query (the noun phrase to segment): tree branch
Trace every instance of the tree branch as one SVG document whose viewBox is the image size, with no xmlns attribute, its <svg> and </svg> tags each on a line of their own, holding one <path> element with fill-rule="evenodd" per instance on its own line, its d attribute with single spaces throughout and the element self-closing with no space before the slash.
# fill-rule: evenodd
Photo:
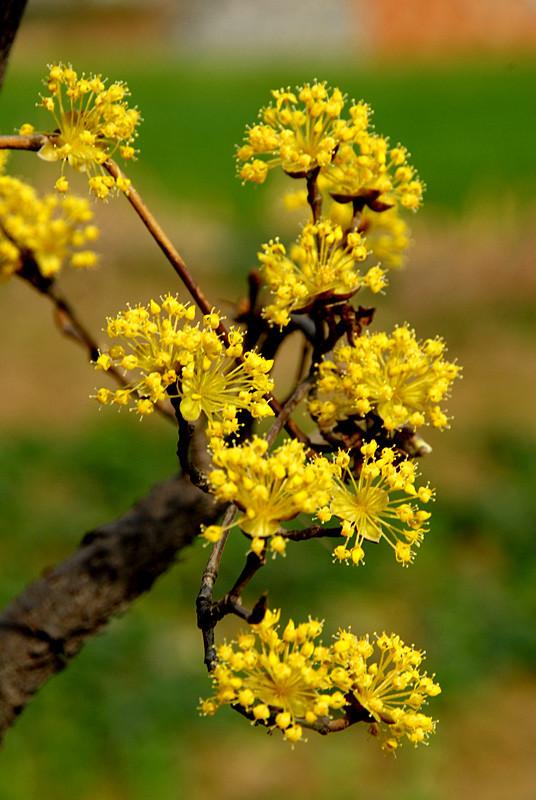
<svg viewBox="0 0 536 800">
<path fill-rule="evenodd" d="M 0 4 L 0 88 L 2 85 L 11 49 L 28 0 L 3 0 Z"/>
<path fill-rule="evenodd" d="M 119 518 L 86 534 L 76 552 L 29 586 L 0 614 L 0 739 L 33 696 L 49 678 L 63 669 L 80 650 L 85 642 L 105 626 L 112 616 L 122 612 L 140 595 L 150 589 L 156 579 L 173 565 L 179 552 L 190 543 L 197 534 L 200 523 L 213 521 L 219 511 L 213 500 L 196 488 L 185 478 L 175 477 L 154 486 L 150 493 Z"/>
</svg>

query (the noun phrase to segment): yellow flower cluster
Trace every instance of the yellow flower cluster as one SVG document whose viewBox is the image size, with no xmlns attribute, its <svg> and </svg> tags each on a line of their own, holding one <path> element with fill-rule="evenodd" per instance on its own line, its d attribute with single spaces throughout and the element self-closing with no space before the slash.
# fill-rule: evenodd
<svg viewBox="0 0 536 800">
<path fill-rule="evenodd" d="M 42 106 L 53 115 L 55 132 L 37 154 L 45 160 L 66 162 L 75 169 L 88 174 L 90 190 L 100 199 L 105 199 L 115 188 L 125 191 L 130 183 L 124 178 L 115 179 L 103 171 L 102 164 L 119 150 L 122 157 L 127 160 L 134 158 L 136 154 L 133 144 L 140 119 L 139 109 L 129 107 L 125 99 L 129 94 L 128 87 L 122 82 L 113 82 L 108 87 L 100 75 L 79 76 L 75 70 L 60 63 L 51 65 L 46 83 L 49 94 L 42 98 Z M 68 181 L 62 176 L 56 183 L 57 191 L 64 192 L 69 189 Z M 34 128 L 30 125 L 24 125 L 20 132 L 31 133 Z"/>
<path fill-rule="evenodd" d="M 407 460 L 396 463 L 396 454 L 392 448 L 385 448 L 377 456 L 377 442 L 371 441 L 361 447 L 363 459 L 357 480 L 349 466 L 349 458 L 346 453 L 340 452 L 336 461 L 339 471 L 334 480 L 329 507 L 330 514 L 342 521 L 342 534 L 347 541 L 334 548 L 333 555 L 336 560 L 360 564 L 364 559 L 363 541 L 378 543 L 382 538 L 392 547 L 397 561 L 406 566 L 413 560 L 414 554 L 413 548 L 419 546 L 427 530 L 426 522 L 431 516 L 429 512 L 419 508 L 415 501 L 427 504 L 433 496 L 433 491 L 427 486 L 416 487 L 417 468 L 414 462 Z"/>
<path fill-rule="evenodd" d="M 423 742 L 434 729 L 434 721 L 419 711 L 427 699 L 440 693 L 440 686 L 419 669 L 423 659 L 422 653 L 404 644 L 398 636 L 383 634 L 372 644 L 367 637 L 359 638 L 350 632 L 341 630 L 329 648 L 318 641 L 323 623 L 313 619 L 297 625 L 292 620 L 279 632 L 280 611 L 267 611 L 264 621 L 238 636 L 237 640 L 221 645 L 217 650 L 218 662 L 211 675 L 214 689 L 213 697 L 200 701 L 200 713 L 211 716 L 223 705 L 238 706 L 257 724 L 282 731 L 286 739 L 292 743 L 303 740 L 304 728 L 310 727 L 320 720 L 325 723 L 343 715 L 348 706 L 363 709 L 363 718 L 372 720 L 371 731 L 375 736 L 381 731 L 384 735 L 384 748 L 394 751 L 403 737 L 416 744 Z"/>
<path fill-rule="evenodd" d="M 93 251 L 81 248 L 89 242 L 93 242 L 99 235 L 98 228 L 92 224 L 93 214 L 86 199 L 75 197 L 59 198 L 54 195 L 39 196 L 32 186 L 16 178 L 1 173 L 2 164 L 0 164 L 0 277 L 7 277 L 22 268 L 21 251 L 29 252 L 42 275 L 47 278 L 55 276 L 66 262 L 76 268 L 88 268 L 96 265 L 97 257 Z"/>
<path fill-rule="evenodd" d="M 251 549 L 259 554 L 264 551 L 264 538 L 272 537 L 271 547 L 274 552 L 284 553 L 286 541 L 279 532 L 283 521 L 291 519 L 302 513 L 313 514 L 326 506 L 329 501 L 332 482 L 333 464 L 323 457 L 308 458 L 305 446 L 296 440 L 287 440 L 269 455 L 267 440 L 254 436 L 251 441 L 237 446 L 216 446 L 213 456 L 214 469 L 208 474 L 209 486 L 219 501 L 235 503 L 243 513 L 234 523 L 253 538 Z"/>
<path fill-rule="evenodd" d="M 388 139 L 371 132 L 366 125 L 356 133 L 351 142 L 340 145 L 328 168 L 323 173 L 328 184 L 331 195 L 340 202 L 346 202 L 361 197 L 391 205 L 399 203 L 404 208 L 415 211 L 421 206 L 424 187 L 423 183 L 419 180 L 413 167 L 408 164 L 408 154 L 406 149 L 401 146 L 390 148 Z"/>
<path fill-rule="evenodd" d="M 376 293 L 382 290 L 386 284 L 385 273 L 379 266 L 371 266 L 363 276 L 356 265 L 367 258 L 368 252 L 364 238 L 358 232 L 351 232 L 345 237 L 342 227 L 326 219 L 304 227 L 297 243 L 291 248 L 289 256 L 283 244 L 277 240 L 265 244 L 258 256 L 264 276 L 273 296 L 273 302 L 264 309 L 264 314 L 271 323 L 283 326 L 289 323 L 291 312 L 306 312 L 316 299 L 331 302 L 349 297 L 364 284 Z"/>
<path fill-rule="evenodd" d="M 95 399 L 104 404 L 133 405 L 140 415 L 152 413 L 155 403 L 167 397 L 180 398 L 180 412 L 187 421 L 195 422 L 203 412 L 212 424 L 212 435 L 229 435 L 238 429 L 237 411 L 246 408 L 256 419 L 273 414 L 264 396 L 272 389 L 273 383 L 268 374 L 273 364 L 252 351 L 243 353 L 243 334 L 232 327 L 229 332 L 229 342 L 226 346 L 217 332 L 221 319 L 215 311 L 197 322 L 195 306 L 180 303 L 176 297 L 168 294 L 158 303 L 152 299 L 148 305 L 130 308 L 107 321 L 107 333 L 110 338 L 123 340 L 100 355 L 96 363 L 97 368 L 105 371 L 114 366 L 134 375 L 127 387 L 114 391 L 102 388 L 97 391 Z"/>
<path fill-rule="evenodd" d="M 272 90 L 274 101 L 259 112 L 260 122 L 248 128 L 245 137 L 245 143 L 237 152 L 239 175 L 244 181 L 263 183 L 270 168 L 280 165 L 284 171 L 297 177 L 301 177 L 314 168 L 326 166 L 330 161 L 346 127 L 340 116 L 344 103 L 344 97 L 339 89 L 332 89 L 323 82 L 315 82 L 298 87 L 294 92 L 289 89 Z"/>
<path fill-rule="evenodd" d="M 410 230 L 408 225 L 401 215 L 400 208 L 396 206 L 381 212 L 375 212 L 366 206 L 362 209 L 358 231 L 366 237 L 366 245 L 369 253 L 364 265 L 379 263 L 382 268 L 397 269 L 405 265 L 407 251 L 410 245 Z M 352 208 L 350 204 L 341 204 L 328 197 L 324 207 L 324 214 L 332 223 L 340 226 L 343 230 L 347 230 L 352 222 Z M 292 211 L 308 207 L 307 200 L 307 191 L 304 189 L 285 193 L 283 200 L 286 209 Z M 319 179 L 319 187 L 322 188 L 323 181 Z"/>
<path fill-rule="evenodd" d="M 268 611 L 260 624 L 251 626 L 251 631 L 240 635 L 236 642 L 225 643 L 217 649 L 218 663 L 211 675 L 215 692 L 214 697 L 201 701 L 200 710 L 203 715 L 213 715 L 222 704 L 238 705 L 259 724 L 280 729 L 287 740 L 294 743 L 303 738 L 303 721 L 313 722 L 319 716 L 328 716 L 331 709 L 341 709 L 346 701 L 342 692 L 332 692 L 327 660 L 327 648 L 317 645 L 316 641 L 322 630 L 322 623 L 312 619 L 296 626 L 291 619 L 280 636 L 278 630 L 279 612 Z"/>
<path fill-rule="evenodd" d="M 345 97 L 338 88 L 329 88 L 325 82 L 315 82 L 298 87 L 292 92 L 290 88 L 271 91 L 275 101 L 260 111 L 260 122 L 247 129 L 243 146 L 238 149 L 239 176 L 245 181 L 263 183 L 270 169 L 280 165 L 285 172 L 294 177 L 304 177 L 314 169 L 320 170 L 320 176 L 325 179 L 332 196 L 343 203 L 363 197 L 367 202 L 393 205 L 400 203 L 404 208 L 415 210 L 420 207 L 424 186 L 408 162 L 408 151 L 402 146 L 390 147 L 388 139 L 374 133 L 370 125 L 371 110 L 365 102 L 352 102 L 348 109 L 348 118 L 341 117 L 345 104 Z"/>
<path fill-rule="evenodd" d="M 385 428 L 390 432 L 403 426 L 414 428 L 427 423 L 441 429 L 448 426 L 448 419 L 440 405 L 449 395 L 451 384 L 460 372 L 459 366 L 443 359 L 445 344 L 440 338 L 418 341 L 413 330 L 407 324 L 394 329 L 390 337 L 385 333 L 365 334 L 356 339 L 352 346 L 340 341 L 335 347 L 331 357 L 320 364 L 313 400 L 309 404 L 309 411 L 323 429 L 327 429 L 352 415 L 362 416 L 372 411 L 381 417 Z"/>
<path fill-rule="evenodd" d="M 423 653 L 403 643 L 398 635 L 382 633 L 372 644 L 368 637 L 359 638 L 349 631 L 340 630 L 331 649 L 333 668 L 330 673 L 333 685 L 354 698 L 375 719 L 370 731 L 375 735 L 383 733 L 385 749 L 393 751 L 399 746 L 400 740 L 406 738 L 415 745 L 425 742 L 430 733 L 434 732 L 435 722 L 420 710 L 429 697 L 437 696 L 441 691 L 439 684 L 419 669 L 424 657 Z"/>
</svg>

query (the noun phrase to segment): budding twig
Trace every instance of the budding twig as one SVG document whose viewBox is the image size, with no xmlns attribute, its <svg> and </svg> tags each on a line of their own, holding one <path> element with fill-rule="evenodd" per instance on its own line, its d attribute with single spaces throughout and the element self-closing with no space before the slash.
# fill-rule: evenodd
<svg viewBox="0 0 536 800">
<path fill-rule="evenodd" d="M 54 320 L 61 333 L 85 349 L 90 361 L 95 361 L 99 355 L 99 347 L 97 341 L 81 321 L 71 304 L 67 299 L 58 292 L 53 278 L 43 276 L 39 268 L 32 251 L 19 247 L 17 242 L 0 222 L 0 232 L 19 249 L 21 266 L 15 273 L 18 277 L 37 291 L 48 298 L 54 307 Z M 111 366 L 107 372 L 122 386 L 126 386 L 128 382 L 119 370 Z M 173 414 L 167 406 L 160 402 L 156 404 L 157 410 L 166 418 L 173 419 Z"/>
</svg>

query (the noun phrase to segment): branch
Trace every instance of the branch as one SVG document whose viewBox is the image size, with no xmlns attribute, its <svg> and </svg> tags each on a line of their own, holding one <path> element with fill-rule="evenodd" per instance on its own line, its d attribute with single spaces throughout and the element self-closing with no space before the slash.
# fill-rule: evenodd
<svg viewBox="0 0 536 800">
<path fill-rule="evenodd" d="M 123 193 L 149 231 L 173 268 L 190 292 L 199 308 L 205 313 L 210 313 L 213 309 L 191 275 L 186 264 L 176 249 L 146 205 L 137 191 L 131 186 Z M 10 136 L 0 135 L 0 149 L 18 149 L 32 151 L 38 151 L 49 137 L 39 134 L 28 136 Z M 287 419 L 285 425 L 287 432 L 292 436 L 302 442 L 308 443 L 309 439 L 292 419 Z M 111 159 L 103 163 L 103 167 L 115 178 L 124 176 L 118 166 Z M 280 414 L 283 408 L 275 396 L 267 395 L 267 399 L 275 414 Z M 224 342 L 228 343 L 228 331 L 221 321 L 217 329 Z"/>
<path fill-rule="evenodd" d="M 0 222 L 0 232 L 19 249 L 21 266 L 15 273 L 19 278 L 50 300 L 54 309 L 54 322 L 62 334 L 80 346 L 85 350 L 90 362 L 94 361 L 98 358 L 100 349 L 96 340 L 80 320 L 73 307 L 66 298 L 58 293 L 54 279 L 42 275 L 32 251 L 20 247 L 17 242 Z M 128 381 L 119 369 L 112 366 L 107 370 L 107 374 L 114 378 L 119 385 L 124 387 L 128 385 Z M 156 410 L 170 421 L 175 421 L 175 414 L 164 402 L 160 401 L 156 403 Z"/>
<path fill-rule="evenodd" d="M 27 0 L 3 0 L 0 4 L 0 87 L 2 86 L 4 77 L 8 62 L 11 49 L 26 6 Z"/>
<path fill-rule="evenodd" d="M 318 525 L 314 525 L 307 528 L 292 530 L 282 530 L 281 534 L 287 539 L 293 541 L 303 541 L 315 538 L 338 538 L 342 536 L 342 529 L 340 526 L 332 528 L 328 528 Z"/>
<path fill-rule="evenodd" d="M 85 642 L 103 628 L 114 615 L 121 613 L 140 595 L 150 589 L 156 579 L 173 565 L 179 552 L 190 543 L 197 534 L 200 522 L 211 522 L 220 511 L 210 498 L 191 485 L 187 479 L 175 477 L 154 486 L 152 490 L 121 517 L 86 534 L 76 552 L 26 588 L 0 615 L 0 738 L 4 734 L 34 695 L 48 679 L 63 669 L 80 650 Z"/>
<path fill-rule="evenodd" d="M 201 311 L 205 314 L 210 314 L 213 308 L 190 273 L 184 260 L 134 187 L 130 185 L 124 192 L 125 196 L 166 257 L 169 262 L 188 290 Z M 119 177 L 125 177 L 116 163 L 109 159 L 102 165 L 115 180 Z M 227 331 L 221 322 L 217 331 L 227 341 Z"/>
</svg>

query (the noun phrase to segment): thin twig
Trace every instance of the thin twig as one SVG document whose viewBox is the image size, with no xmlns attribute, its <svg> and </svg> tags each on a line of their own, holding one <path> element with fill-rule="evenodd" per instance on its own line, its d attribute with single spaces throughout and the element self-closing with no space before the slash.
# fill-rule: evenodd
<svg viewBox="0 0 536 800">
<path fill-rule="evenodd" d="M 320 171 L 320 167 L 317 167 L 308 173 L 306 177 L 307 195 L 307 201 L 311 209 L 313 220 L 316 223 L 319 219 L 321 215 L 322 205 L 322 196 L 318 188 L 318 176 Z"/>
<path fill-rule="evenodd" d="M 298 385 L 289 398 L 281 408 L 277 418 L 265 436 L 269 446 L 273 443 L 281 431 L 283 427 L 287 427 L 290 416 L 308 392 L 310 387 L 310 380 L 308 378 Z M 310 444 L 308 437 L 306 437 L 306 443 Z"/>
<path fill-rule="evenodd" d="M 58 293 L 54 279 L 42 275 L 32 250 L 21 248 L 16 240 L 7 230 L 4 225 L 0 222 L 0 232 L 19 249 L 20 265 L 15 274 L 39 293 L 47 297 L 54 307 L 54 320 L 60 332 L 86 350 L 90 363 L 98 358 L 100 350 L 97 341 L 79 319 L 74 309 L 64 296 Z M 127 386 L 128 382 L 122 372 L 112 365 L 107 371 L 122 387 Z M 157 411 L 170 420 L 175 417 L 167 406 L 159 401 L 156 405 Z"/>
<path fill-rule="evenodd" d="M 130 185 L 124 192 L 127 199 L 149 231 L 175 271 L 179 276 L 202 312 L 207 315 L 212 312 L 213 308 L 191 275 L 186 264 L 149 209 L 137 191 Z M 286 417 L 285 426 L 289 434 L 300 441 L 309 441 L 306 436 L 293 421 Z M 115 178 L 124 177 L 122 172 L 114 161 L 110 159 L 103 163 L 103 167 Z M 282 411 L 282 406 L 274 396 L 268 394 L 267 399 L 273 411 L 279 415 Z M 217 331 L 227 345 L 229 340 L 226 326 L 220 321 Z"/>
<path fill-rule="evenodd" d="M 318 525 L 314 525 L 307 528 L 292 530 L 283 530 L 282 534 L 284 538 L 293 541 L 303 541 L 316 538 L 337 538 L 342 536 L 342 530 L 340 526 L 335 528 L 328 528 Z"/>
<path fill-rule="evenodd" d="M 264 555 L 258 555 L 251 550 L 247 555 L 245 565 L 230 591 L 228 592 L 228 596 L 232 598 L 240 598 L 244 590 L 256 573 L 266 562 Z"/>
<path fill-rule="evenodd" d="M 313 722 L 309 722 L 303 718 L 296 718 L 295 722 L 303 728 L 314 731 L 321 735 L 325 735 L 342 731 L 359 722 L 364 722 L 373 723 L 374 719 L 367 710 L 362 706 L 358 702 L 350 692 L 347 696 L 348 705 L 345 708 L 345 712 L 344 716 L 334 719 L 327 717 L 319 717 Z M 278 709 L 272 707 L 270 717 L 264 721 L 256 720 L 251 710 L 249 710 L 238 704 L 235 704 L 230 707 L 238 713 L 251 721 L 254 725 L 271 729 L 276 725 L 276 717 Z"/>
<path fill-rule="evenodd" d="M 210 314 L 213 308 L 191 275 L 184 260 L 134 187 L 130 185 L 124 192 L 125 196 L 164 254 L 173 268 L 184 284 L 200 309 L 205 314 Z M 116 163 L 109 159 L 104 162 L 103 166 L 114 179 L 125 177 Z M 217 332 L 228 342 L 227 330 L 221 322 Z"/>
<path fill-rule="evenodd" d="M 0 135 L 0 149 L 24 150 L 37 152 L 39 150 L 46 144 L 50 137 L 43 134 L 33 134 L 31 135 Z"/>
<path fill-rule="evenodd" d="M 159 246 L 162 251 L 191 294 L 200 309 L 206 314 L 211 313 L 213 307 L 208 301 L 190 274 L 186 264 L 155 218 L 149 210 L 139 194 L 132 185 L 125 192 L 126 197 Z M 30 136 L 15 135 L 11 136 L 0 136 L 0 149 L 13 149 L 33 151 L 39 150 L 46 142 L 54 137 L 41 134 L 35 134 Z M 308 438 L 292 420 L 287 419 L 285 427 L 290 435 L 302 442 L 308 442 Z M 113 160 L 107 160 L 102 166 L 114 177 L 125 177 Z M 267 395 L 267 400 L 275 414 L 281 414 L 282 407 L 278 400 L 271 395 Z M 217 330 L 224 342 L 228 343 L 228 334 L 226 328 L 221 321 Z"/>
<path fill-rule="evenodd" d="M 200 589 L 196 599 L 197 623 L 203 634 L 204 651 L 205 655 L 204 662 L 208 670 L 212 670 L 216 662 L 216 654 L 214 642 L 214 627 L 211 616 L 213 607 L 213 596 L 214 586 L 217 579 L 223 553 L 229 534 L 229 528 L 237 511 L 237 507 L 232 503 L 227 509 L 221 523 L 224 531 L 221 539 L 214 544 L 210 555 L 202 575 Z"/>
</svg>

